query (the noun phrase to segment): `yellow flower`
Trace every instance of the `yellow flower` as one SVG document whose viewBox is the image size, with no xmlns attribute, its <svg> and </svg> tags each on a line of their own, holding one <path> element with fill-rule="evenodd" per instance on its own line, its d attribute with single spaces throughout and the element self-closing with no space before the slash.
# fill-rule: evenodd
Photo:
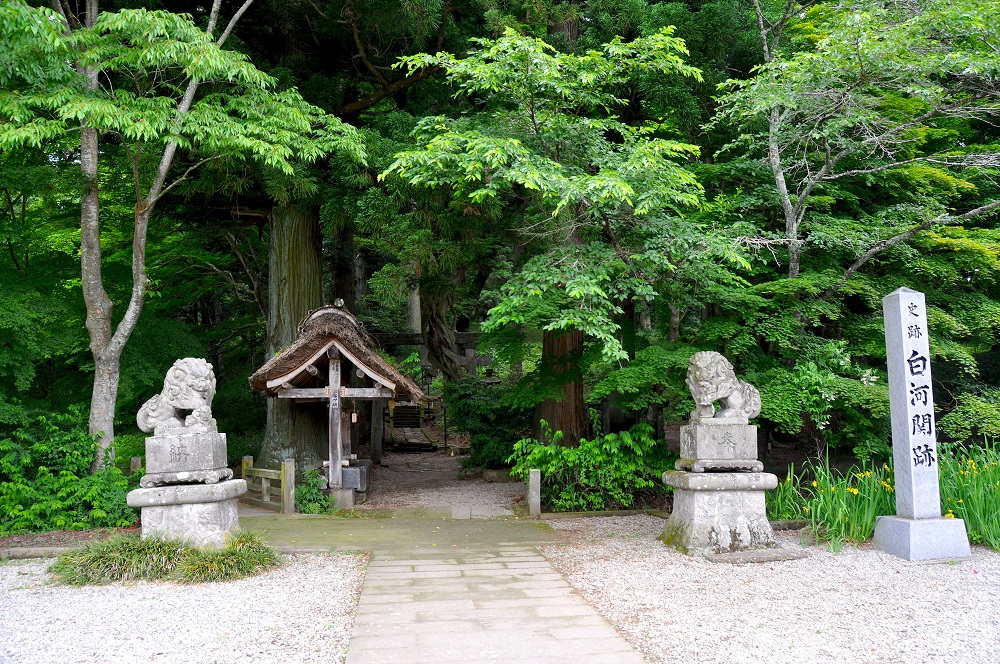
<svg viewBox="0 0 1000 664">
<path fill-rule="evenodd" d="M 963 503 L 964 501 L 963 499 L 959 499 L 958 502 L 959 503 Z"/>
<path fill-rule="evenodd" d="M 850 487 L 846 489 L 848 491 L 854 495 L 858 495 L 859 493 L 859 489 L 852 487 Z"/>
<path fill-rule="evenodd" d="M 891 470 L 888 466 L 888 465 L 884 463 L 883 466 L 884 470 L 888 472 L 888 471 L 892 471 Z"/>
<path fill-rule="evenodd" d="M 816 487 L 818 486 L 818 482 L 815 480 L 810 484 L 814 487 Z"/>
<path fill-rule="evenodd" d="M 803 506 L 802 510 L 803 509 L 805 513 L 808 513 L 810 511 L 808 506 Z"/>
<path fill-rule="evenodd" d="M 952 510 L 948 510 L 948 512 L 944 514 L 944 518 L 955 518 L 955 516 Z"/>
</svg>

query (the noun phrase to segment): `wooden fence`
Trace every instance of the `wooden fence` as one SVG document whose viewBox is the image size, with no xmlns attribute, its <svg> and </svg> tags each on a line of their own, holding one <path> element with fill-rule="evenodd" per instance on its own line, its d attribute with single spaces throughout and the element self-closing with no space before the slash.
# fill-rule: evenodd
<svg viewBox="0 0 1000 664">
<path fill-rule="evenodd" d="M 261 493 L 261 499 L 249 497 L 245 495 L 241 498 L 244 502 L 267 509 L 277 511 L 283 514 L 293 514 L 295 510 L 295 464 L 294 459 L 286 459 L 282 461 L 280 470 L 257 468 L 253 467 L 253 456 L 244 456 L 242 463 L 242 477 L 247 483 L 249 491 Z"/>
</svg>

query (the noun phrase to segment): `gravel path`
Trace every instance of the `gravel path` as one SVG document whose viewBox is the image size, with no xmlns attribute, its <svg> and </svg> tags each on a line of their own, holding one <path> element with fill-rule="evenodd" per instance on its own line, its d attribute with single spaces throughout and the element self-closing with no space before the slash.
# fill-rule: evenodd
<svg viewBox="0 0 1000 664">
<path fill-rule="evenodd" d="M 807 559 L 777 563 L 730 565 L 689 558 L 669 549 L 655 539 L 663 530 L 663 520 L 642 516 L 558 520 L 550 523 L 574 536 L 571 545 L 543 547 L 543 553 L 564 576 L 652 662 L 949 662 L 1000 662 L 1000 555 L 982 547 L 973 547 L 973 560 L 954 564 L 914 564 L 865 548 L 846 547 L 838 554 L 823 546 L 809 546 Z M 800 548 L 798 533 L 777 533 L 780 546 Z"/>
<path fill-rule="evenodd" d="M 51 561 L 17 561 L 0 565 L 0 662 L 46 664 L 153 662 L 188 663 L 267 661 L 282 662 L 344 662 L 368 556 L 323 554 L 288 556 L 286 566 L 254 578 L 225 583 L 188 585 L 160 582 L 148 582 L 77 588 L 49 585 L 45 571 Z"/>
</svg>

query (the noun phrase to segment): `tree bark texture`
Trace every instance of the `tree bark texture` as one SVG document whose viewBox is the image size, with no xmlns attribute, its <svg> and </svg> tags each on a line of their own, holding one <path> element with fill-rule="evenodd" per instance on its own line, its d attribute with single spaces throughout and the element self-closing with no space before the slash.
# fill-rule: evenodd
<svg viewBox="0 0 1000 664">
<path fill-rule="evenodd" d="M 321 234 L 317 216 L 309 210 L 294 205 L 274 209 L 270 215 L 267 344 L 267 358 L 271 357 L 294 342 L 298 335 L 297 327 L 308 313 L 322 305 L 322 267 Z M 262 465 L 274 466 L 289 454 L 295 458 L 297 474 L 315 466 L 328 455 L 326 403 L 296 403 L 290 399 L 268 398 L 267 403 L 267 420 L 264 439 L 259 457 Z"/>
<path fill-rule="evenodd" d="M 332 281 L 334 297 L 342 299 L 347 310 L 354 313 L 357 307 L 357 292 L 355 258 L 355 246 L 353 230 L 347 225 L 338 230 L 332 258 L 333 277 Z"/>
<path fill-rule="evenodd" d="M 434 301 L 425 296 L 421 300 L 423 317 L 426 325 L 425 340 L 428 361 L 440 370 L 446 381 L 460 380 L 465 373 L 465 359 L 458 349 L 454 331 L 447 319 L 447 307 L 446 303 Z"/>
<path fill-rule="evenodd" d="M 584 395 L 583 377 L 579 364 L 583 348 L 583 333 L 579 331 L 564 332 L 552 331 L 544 331 L 543 336 L 542 360 L 540 370 L 559 382 L 561 393 L 559 397 L 545 399 L 536 407 L 534 422 L 536 437 L 540 437 L 541 431 L 540 421 L 545 420 L 552 431 L 563 431 L 562 444 L 571 447 L 579 446 L 579 440 L 587 435 L 588 426 Z"/>
</svg>

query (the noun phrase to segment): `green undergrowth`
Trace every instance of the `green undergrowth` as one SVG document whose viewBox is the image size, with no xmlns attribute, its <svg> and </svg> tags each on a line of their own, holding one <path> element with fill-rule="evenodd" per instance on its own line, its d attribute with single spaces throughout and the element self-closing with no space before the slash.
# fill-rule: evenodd
<svg viewBox="0 0 1000 664">
<path fill-rule="evenodd" d="M 70 585 L 106 584 L 123 581 L 166 580 L 184 583 L 197 583 L 234 580 L 255 575 L 280 565 L 280 556 L 263 542 L 259 534 L 240 530 L 229 538 L 223 549 L 201 549 L 190 546 L 181 541 L 151 537 L 143 539 L 137 536 L 118 536 L 81 547 L 60 555 L 49 570 L 58 582 Z"/>
<path fill-rule="evenodd" d="M 802 519 L 807 520 L 815 537 L 837 549 L 845 542 L 864 542 L 873 536 L 877 516 L 896 514 L 894 473 L 888 464 L 856 466 L 843 473 L 824 465 L 807 464 L 801 473 L 796 474 L 793 467 L 775 490 L 767 492 L 767 515 L 770 520 Z M 967 447 L 943 444 L 938 447 L 938 460 L 941 502 L 944 518 L 964 518 L 970 542 L 984 544 L 1000 552 L 1000 470 L 1000 452 L 994 443 Z"/>
<path fill-rule="evenodd" d="M 332 512 L 331 496 L 321 491 L 322 481 L 319 469 L 311 469 L 306 472 L 301 483 L 295 489 L 295 507 L 297 512 L 303 514 L 328 514 Z"/>
<path fill-rule="evenodd" d="M 137 511 L 126 504 L 127 491 L 138 483 L 139 476 L 127 476 L 113 464 L 93 474 L 89 471 L 97 449 L 97 436 L 88 433 L 86 415 L 82 409 L 73 407 L 62 413 L 53 413 L 40 417 L 8 431 L 0 430 L 0 536 L 60 529 L 80 530 L 101 527 L 124 527 L 132 525 L 138 516 Z"/>
<path fill-rule="evenodd" d="M 601 436 L 589 441 L 581 438 L 578 448 L 561 445 L 562 432 L 546 433 L 545 442 L 526 438 L 515 444 L 514 453 L 509 460 L 515 464 L 511 471 L 512 477 L 527 481 L 530 469 L 539 469 L 541 473 L 541 500 L 544 507 L 555 512 L 630 509 L 645 498 L 667 490 L 660 479 L 664 470 L 671 469 L 677 457 L 667 452 L 665 445 L 653 439 L 653 428 L 646 424 L 639 424 L 627 432 Z"/>
</svg>

